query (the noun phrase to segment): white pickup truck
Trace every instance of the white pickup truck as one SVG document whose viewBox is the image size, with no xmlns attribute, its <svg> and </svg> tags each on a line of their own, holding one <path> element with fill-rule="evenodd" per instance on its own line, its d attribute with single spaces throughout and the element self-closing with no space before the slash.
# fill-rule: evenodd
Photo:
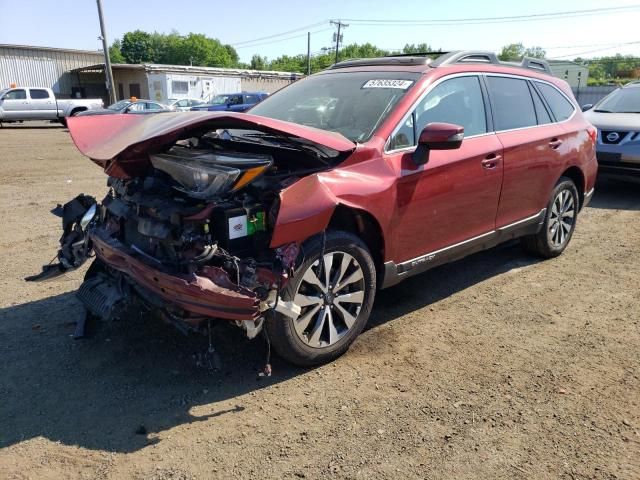
<svg viewBox="0 0 640 480">
<path fill-rule="evenodd" d="M 66 117 L 73 116 L 80 112 L 88 110 L 99 109 L 103 107 L 103 101 L 99 99 L 70 99 L 60 100 L 56 99 L 51 89 L 36 87 L 20 87 L 0 90 L 0 124 L 34 120 L 51 120 L 66 124 Z"/>
</svg>

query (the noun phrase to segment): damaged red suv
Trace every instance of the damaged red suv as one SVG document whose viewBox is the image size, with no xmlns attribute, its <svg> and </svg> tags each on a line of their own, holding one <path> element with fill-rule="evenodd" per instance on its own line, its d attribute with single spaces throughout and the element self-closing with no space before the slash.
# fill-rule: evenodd
<svg viewBox="0 0 640 480">
<path fill-rule="evenodd" d="M 453 52 L 434 59 L 417 55 L 345 61 L 291 85 L 263 101 L 248 113 L 180 112 L 149 116 L 104 116 L 69 118 L 69 130 L 79 150 L 106 171 L 109 191 L 101 202 L 83 194 L 53 212 L 61 216 L 64 231 L 57 262 L 30 280 L 48 279 L 78 267 L 96 254 L 77 295 L 92 317 L 127 319 L 129 312 L 146 309 L 183 328 L 205 332 L 212 320 L 234 322 L 252 338 L 263 331 L 279 355 L 297 365 L 311 365 L 329 361 L 344 353 L 368 321 L 377 289 L 387 288 L 410 276 L 517 237 L 528 252 L 547 258 L 561 254 L 572 237 L 580 209 L 591 200 L 596 175 L 595 130 L 583 117 L 566 82 L 551 76 L 546 62 L 527 58 L 519 65 L 502 63 L 490 52 Z"/>
</svg>

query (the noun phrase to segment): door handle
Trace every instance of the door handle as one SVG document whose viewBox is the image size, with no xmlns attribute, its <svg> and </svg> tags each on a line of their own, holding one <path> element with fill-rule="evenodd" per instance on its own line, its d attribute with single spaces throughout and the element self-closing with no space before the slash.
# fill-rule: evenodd
<svg viewBox="0 0 640 480">
<path fill-rule="evenodd" d="M 557 138 L 553 138 L 549 143 L 550 148 L 554 149 L 555 150 L 559 148 L 563 142 L 559 139 Z"/>
<path fill-rule="evenodd" d="M 502 157 L 498 154 L 492 153 L 487 156 L 484 160 L 482 160 L 481 164 L 484 169 L 495 169 L 498 165 Z"/>
</svg>

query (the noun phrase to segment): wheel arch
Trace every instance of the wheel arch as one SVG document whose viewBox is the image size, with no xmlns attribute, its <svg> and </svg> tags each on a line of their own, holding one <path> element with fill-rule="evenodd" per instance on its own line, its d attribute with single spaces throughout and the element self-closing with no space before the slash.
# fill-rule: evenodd
<svg viewBox="0 0 640 480">
<path fill-rule="evenodd" d="M 354 234 L 361 238 L 368 248 L 372 256 L 378 272 L 381 272 L 384 262 L 385 243 L 382 229 L 377 219 L 367 211 L 345 205 L 340 203 L 335 208 L 329 221 L 328 228 L 346 231 Z"/>
<path fill-rule="evenodd" d="M 88 110 L 88 108 L 86 107 L 75 107 L 70 111 L 69 116 L 72 116 L 77 113 Z"/>
<path fill-rule="evenodd" d="M 581 209 L 584 203 L 585 187 L 585 177 L 582 171 L 579 167 L 575 166 L 570 166 L 560 175 L 569 178 L 574 182 L 578 191 L 579 203 Z"/>
</svg>

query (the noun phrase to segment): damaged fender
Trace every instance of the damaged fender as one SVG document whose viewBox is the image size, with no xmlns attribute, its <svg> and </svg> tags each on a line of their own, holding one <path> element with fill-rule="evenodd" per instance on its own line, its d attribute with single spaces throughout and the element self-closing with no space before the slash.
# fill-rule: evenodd
<svg viewBox="0 0 640 480">
<path fill-rule="evenodd" d="M 270 243 L 271 248 L 306 239 L 325 230 L 328 226 L 337 207 L 342 206 L 370 215 L 380 227 L 391 224 L 393 215 L 394 202 L 389 202 L 389 198 L 395 198 L 395 172 L 389 167 L 381 171 L 378 163 L 377 167 L 370 162 L 365 161 L 338 172 L 334 171 L 322 172 L 302 178 L 289 187 L 280 192 L 280 203 L 277 220 Z M 364 149 L 356 152 L 354 156 L 368 157 L 370 152 Z M 370 170 L 376 168 L 375 172 Z"/>
</svg>

